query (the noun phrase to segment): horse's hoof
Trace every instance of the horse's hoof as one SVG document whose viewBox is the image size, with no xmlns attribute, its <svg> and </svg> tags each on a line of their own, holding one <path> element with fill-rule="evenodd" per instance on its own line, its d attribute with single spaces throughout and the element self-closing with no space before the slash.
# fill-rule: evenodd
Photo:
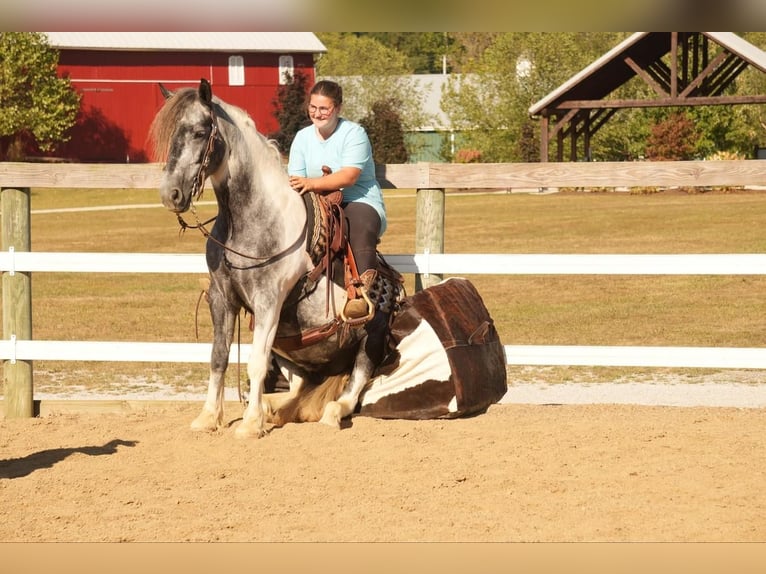
<svg viewBox="0 0 766 574">
<path fill-rule="evenodd" d="M 323 414 L 319 422 L 336 429 L 340 429 L 340 424 L 342 417 L 342 408 L 339 402 L 334 401 L 325 405 Z"/>
<path fill-rule="evenodd" d="M 249 425 L 243 422 L 235 430 L 235 437 L 238 439 L 262 438 L 268 433 L 268 429 L 263 427 L 259 427 L 254 425 Z"/>
<path fill-rule="evenodd" d="M 206 411 L 204 411 L 190 424 L 190 429 L 193 431 L 215 432 L 220 426 L 219 420 L 213 414 Z"/>
</svg>

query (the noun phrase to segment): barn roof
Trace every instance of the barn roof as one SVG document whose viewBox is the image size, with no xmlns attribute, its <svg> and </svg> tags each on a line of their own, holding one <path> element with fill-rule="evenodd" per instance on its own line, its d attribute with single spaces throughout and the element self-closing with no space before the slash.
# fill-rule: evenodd
<svg viewBox="0 0 766 574">
<path fill-rule="evenodd" d="M 103 50 L 114 51 L 189 51 L 246 52 L 296 52 L 325 53 L 326 48 L 314 33 L 306 32 L 45 32 L 50 46 L 59 49 Z"/>
</svg>

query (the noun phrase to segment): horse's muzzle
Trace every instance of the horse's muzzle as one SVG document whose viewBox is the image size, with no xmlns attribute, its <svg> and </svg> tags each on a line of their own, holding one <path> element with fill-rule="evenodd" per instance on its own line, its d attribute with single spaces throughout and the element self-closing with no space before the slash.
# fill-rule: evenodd
<svg viewBox="0 0 766 574">
<path fill-rule="evenodd" d="M 178 187 L 172 187 L 170 188 L 162 188 L 160 194 L 162 203 L 166 208 L 175 213 L 184 213 L 190 208 L 191 202 L 191 194 L 184 194 L 182 189 Z"/>
</svg>

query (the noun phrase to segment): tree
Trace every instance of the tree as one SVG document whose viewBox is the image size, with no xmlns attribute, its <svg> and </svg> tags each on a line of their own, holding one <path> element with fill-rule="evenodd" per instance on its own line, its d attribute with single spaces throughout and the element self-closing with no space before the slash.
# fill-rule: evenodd
<svg viewBox="0 0 766 574">
<path fill-rule="evenodd" d="M 306 97 L 311 87 L 308 84 L 308 77 L 300 71 L 293 77 L 286 77 L 286 83 L 279 86 L 277 95 L 272 103 L 275 108 L 273 114 L 280 126 L 279 131 L 268 136 L 275 141 L 283 153 L 288 153 L 291 145 L 298 131 L 311 123 L 306 112 Z"/>
<path fill-rule="evenodd" d="M 0 138 L 4 143 L 0 152 L 9 159 L 21 159 L 25 154 L 27 145 L 35 144 L 43 151 L 51 151 L 59 144 L 69 140 L 67 132 L 75 123 L 80 104 L 80 96 L 74 91 L 68 78 L 57 77 L 58 52 L 49 46 L 44 35 L 40 33 L 18 32 L 2 32 L 0 36 Z"/>
<path fill-rule="evenodd" d="M 463 68 L 464 73 L 451 79 L 441 102 L 455 129 L 462 131 L 463 146 L 481 152 L 482 161 L 489 162 L 523 161 L 529 157 L 529 107 L 593 61 L 622 39 L 623 35 L 615 33 L 533 33 L 511 32 L 484 38 L 493 41 L 481 52 L 475 52 L 474 60 L 466 59 Z"/>
<path fill-rule="evenodd" d="M 693 159 L 698 136 L 694 123 L 684 111 L 677 111 L 672 113 L 665 119 L 652 126 L 650 135 L 647 141 L 646 155 L 648 159 L 655 161 L 668 160 L 688 160 Z"/>
<path fill-rule="evenodd" d="M 388 47 L 371 37 L 367 36 L 359 36 L 353 33 L 325 32 L 316 34 L 328 50 L 319 60 L 316 65 L 317 76 L 353 76 L 364 75 L 387 76 L 402 74 L 409 74 L 413 72 L 406 56 L 394 48 Z"/>
<path fill-rule="evenodd" d="M 398 111 L 400 107 L 397 101 L 390 99 L 384 99 L 374 103 L 370 114 L 364 117 L 360 122 L 367 132 L 371 142 L 375 164 L 395 164 L 406 163 L 409 158 L 404 139 L 404 133 Z"/>
<path fill-rule="evenodd" d="M 356 33 L 361 36 L 368 36 L 406 56 L 409 66 L 414 74 L 422 74 L 443 73 L 445 61 L 447 65 L 447 71 L 452 71 L 453 57 L 461 47 L 455 36 L 446 32 L 370 32 L 366 33 Z"/>
<path fill-rule="evenodd" d="M 354 33 L 317 33 L 328 50 L 317 63 L 317 78 L 337 80 L 343 87 L 343 116 L 354 121 L 360 121 L 371 113 L 375 104 L 383 100 L 396 103 L 396 111 L 403 131 L 411 131 L 424 125 L 430 121 L 422 107 L 423 93 L 412 81 L 412 70 L 405 55 L 369 36 L 359 36 Z"/>
</svg>

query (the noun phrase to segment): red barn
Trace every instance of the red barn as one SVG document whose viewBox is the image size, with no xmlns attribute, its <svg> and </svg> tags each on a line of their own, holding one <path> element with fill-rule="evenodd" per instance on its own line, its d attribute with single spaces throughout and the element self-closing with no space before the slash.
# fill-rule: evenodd
<svg viewBox="0 0 766 574">
<path fill-rule="evenodd" d="M 314 61 L 316 55 L 326 52 L 326 48 L 313 33 L 297 32 L 46 32 L 50 47 L 59 50 L 59 75 L 69 77 L 73 86 L 82 96 L 81 110 L 70 141 L 55 152 L 57 156 L 84 162 L 148 162 L 146 142 L 149 125 L 163 101 L 160 84 L 171 90 L 188 86 L 197 86 L 203 77 L 210 81 L 217 96 L 248 111 L 261 132 L 268 135 L 278 130 L 273 103 L 285 72 L 306 74 L 311 84 L 315 78 Z"/>
</svg>

